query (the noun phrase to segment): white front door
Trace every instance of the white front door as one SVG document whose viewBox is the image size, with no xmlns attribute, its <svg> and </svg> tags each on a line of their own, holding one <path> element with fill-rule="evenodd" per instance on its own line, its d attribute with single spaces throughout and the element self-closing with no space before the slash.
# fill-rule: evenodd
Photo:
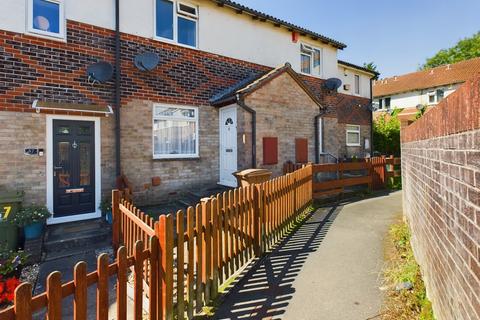
<svg viewBox="0 0 480 320">
<path fill-rule="evenodd" d="M 236 178 L 231 174 L 237 171 L 237 115 L 236 106 L 231 107 L 227 107 L 220 109 L 219 119 L 220 145 L 220 184 L 232 187 L 237 187 L 237 183 Z"/>
</svg>

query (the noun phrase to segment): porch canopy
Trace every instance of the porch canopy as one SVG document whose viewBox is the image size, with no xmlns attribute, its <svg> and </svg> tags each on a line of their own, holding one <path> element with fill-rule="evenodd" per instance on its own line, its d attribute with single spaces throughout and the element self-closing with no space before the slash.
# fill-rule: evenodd
<svg viewBox="0 0 480 320">
<path fill-rule="evenodd" d="M 289 62 L 285 64 L 270 71 L 262 75 L 253 75 L 237 83 L 212 97 L 210 100 L 211 104 L 216 107 L 221 107 L 235 103 L 242 99 L 244 97 L 260 88 L 266 84 L 284 73 L 288 73 L 295 81 L 307 94 L 321 109 L 323 107 L 318 98 L 292 68 Z"/>
<path fill-rule="evenodd" d="M 107 116 L 113 113 L 112 107 L 108 105 L 102 106 L 103 105 L 86 104 L 64 103 L 43 101 L 35 100 L 32 105 L 32 107 L 38 114 L 42 110 L 51 110 L 66 111 L 85 112 L 103 115 Z"/>
</svg>

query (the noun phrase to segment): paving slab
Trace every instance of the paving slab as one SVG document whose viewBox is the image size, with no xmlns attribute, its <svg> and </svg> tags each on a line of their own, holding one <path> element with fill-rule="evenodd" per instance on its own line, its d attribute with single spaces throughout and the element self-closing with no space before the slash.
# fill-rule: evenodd
<svg viewBox="0 0 480 320">
<path fill-rule="evenodd" d="M 395 192 L 388 195 L 342 205 L 320 208 L 294 233 L 288 237 L 271 253 L 250 269 L 231 291 L 216 313 L 215 319 L 248 319 L 363 320 L 379 318 L 383 297 L 381 290 L 381 271 L 383 267 L 383 243 L 389 227 L 402 212 L 402 201 L 401 192 Z"/>
</svg>

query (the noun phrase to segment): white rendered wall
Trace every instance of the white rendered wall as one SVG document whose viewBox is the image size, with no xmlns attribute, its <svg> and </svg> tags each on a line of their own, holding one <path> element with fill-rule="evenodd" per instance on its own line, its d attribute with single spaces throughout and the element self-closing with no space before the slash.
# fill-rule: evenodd
<svg viewBox="0 0 480 320">
<path fill-rule="evenodd" d="M 436 92 L 437 89 L 441 89 L 444 90 L 444 97 L 446 97 L 450 94 L 454 92 L 459 86 L 459 84 L 452 85 L 432 88 L 416 91 L 401 93 L 390 96 L 391 98 L 390 109 L 399 108 L 408 108 L 415 107 L 419 104 L 426 105 L 434 105 L 437 103 L 429 104 L 429 92 Z M 373 100 L 377 103 L 379 102 L 379 97 Z M 385 109 L 385 102 L 383 102 L 383 109 Z M 384 96 L 383 99 L 389 96 Z"/>
<path fill-rule="evenodd" d="M 355 75 L 360 75 L 360 92 L 359 96 L 367 98 L 370 98 L 370 75 L 358 70 L 341 65 L 338 65 L 336 77 L 342 80 L 342 85 L 339 89 L 338 92 L 347 94 L 352 95 L 358 95 L 355 92 Z M 345 83 L 350 85 L 350 90 L 344 90 Z"/>
</svg>

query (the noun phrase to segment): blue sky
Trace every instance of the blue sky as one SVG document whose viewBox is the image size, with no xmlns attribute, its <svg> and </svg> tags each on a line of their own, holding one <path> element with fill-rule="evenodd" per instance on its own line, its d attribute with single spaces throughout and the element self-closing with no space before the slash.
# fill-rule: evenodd
<svg viewBox="0 0 480 320">
<path fill-rule="evenodd" d="M 382 77 L 386 77 L 416 71 L 425 59 L 433 55 L 440 49 L 451 47 L 459 40 L 480 31 L 480 0 L 322 0 L 237 0 L 237 2 L 317 32 L 347 44 L 347 48 L 339 52 L 339 58 L 357 64 L 373 61 L 377 65 Z"/>
</svg>

